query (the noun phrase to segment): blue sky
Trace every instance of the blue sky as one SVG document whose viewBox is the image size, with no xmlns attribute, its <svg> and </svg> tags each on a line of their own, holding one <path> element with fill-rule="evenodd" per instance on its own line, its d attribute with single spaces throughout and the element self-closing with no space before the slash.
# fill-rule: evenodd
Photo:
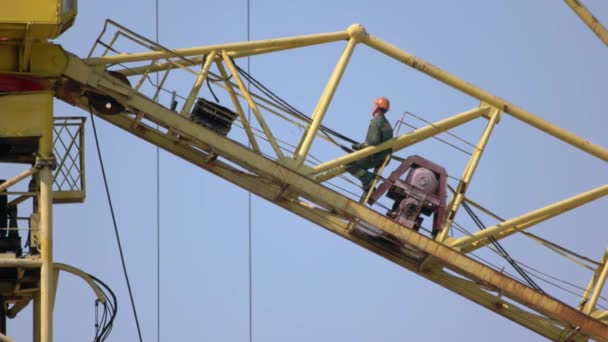
<svg viewBox="0 0 608 342">
<path fill-rule="evenodd" d="M 449 71 L 601 146 L 608 146 L 605 93 L 608 76 L 608 50 L 561 1 L 485 0 L 447 1 L 291 1 L 251 0 L 251 39 L 260 39 L 343 30 L 353 23 L 361 23 L 372 34 Z M 98 120 L 103 152 L 145 341 L 157 341 L 157 290 L 160 285 L 161 341 L 247 341 L 248 335 L 248 193 L 165 152 L 160 153 L 160 213 L 156 209 L 156 148 Z M 255 341 L 401 341 L 405 340 L 538 341 L 542 337 L 254 196 L 251 208 L 253 235 L 253 332 Z M 468 194 L 505 217 L 511 217 L 607 183 L 607 164 L 505 116 L 495 131 Z M 383 94 L 393 101 L 388 118 L 394 124 L 406 110 L 434 121 L 476 106 L 478 102 L 440 83 L 359 46 L 327 116 L 327 124 L 352 137 L 363 139 L 369 118 L 370 101 Z M 81 268 L 107 282 L 119 296 L 119 317 L 110 341 L 134 341 L 137 337 L 113 234 L 90 127 L 87 133 L 87 200 L 84 204 L 55 206 L 55 259 Z M 246 1 L 160 1 L 160 42 L 171 49 L 246 40 Z M 257 57 L 251 59 L 251 73 L 305 113 L 312 111 L 344 44 Z M 67 50 L 84 58 L 107 17 L 153 39 L 155 34 L 155 8 L 152 0 L 80 2 L 77 24 L 56 41 Z M 603 199 L 532 229 L 535 233 L 598 260 L 608 244 L 603 216 L 608 200 Z M 80 341 L 93 339 L 93 293 L 79 280 L 62 275 L 55 308 L 55 341 Z M 585 287 L 591 274 L 524 239 L 517 237 L 503 241 L 505 246 L 518 260 Z M 406 150 L 400 155 L 419 154 L 447 167 L 449 174 L 459 177 L 466 158 L 432 141 Z M 9 325 L 9 334 L 19 341 L 30 338 L 30 315 L 27 311 Z M 602 22 L 608 23 L 608 4 L 599 0 L 586 0 L 586 4 Z M 88 115 L 58 101 L 55 115 Z M 456 131 L 474 142 L 481 126 L 473 124 Z M 160 217 L 160 284 L 157 280 L 157 213 Z M 327 157 L 342 153 L 316 146 L 313 152 Z M 546 289 L 571 304 L 577 299 Z M 295 133 L 288 130 L 279 132 L 289 137 Z"/>
</svg>

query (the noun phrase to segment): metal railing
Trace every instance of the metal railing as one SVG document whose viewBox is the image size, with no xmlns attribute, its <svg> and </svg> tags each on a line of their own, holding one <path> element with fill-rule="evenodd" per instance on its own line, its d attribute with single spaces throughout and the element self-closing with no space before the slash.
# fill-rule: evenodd
<svg viewBox="0 0 608 342">
<path fill-rule="evenodd" d="M 54 131 L 53 152 L 57 161 L 57 166 L 54 172 L 53 187 L 55 203 L 78 203 L 84 201 L 86 193 L 84 156 L 84 126 L 86 119 L 85 117 L 56 117 L 54 120 Z"/>
</svg>

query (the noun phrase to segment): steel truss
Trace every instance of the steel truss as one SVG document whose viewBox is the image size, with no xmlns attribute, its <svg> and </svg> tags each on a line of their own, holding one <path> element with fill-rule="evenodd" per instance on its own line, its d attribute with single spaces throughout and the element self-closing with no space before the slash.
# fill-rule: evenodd
<svg viewBox="0 0 608 342">
<path fill-rule="evenodd" d="M 488 244 L 490 239 L 499 240 L 608 194 L 608 185 L 602 185 L 589 191 L 522 215 L 468 236 L 459 238 L 448 236 L 448 229 L 462 204 L 480 159 L 496 125 L 505 113 L 601 160 L 608 161 L 608 150 L 544 120 L 528 111 L 460 79 L 420 59 L 367 33 L 361 25 L 353 25 L 344 31 L 312 35 L 171 50 L 155 44 L 115 23 L 107 22 L 119 29 L 110 43 L 101 44 L 105 50 L 101 56 L 81 59 L 73 55 L 60 53 L 66 67 L 56 69 L 62 78 L 55 96 L 87 111 L 91 110 L 87 94 L 91 92 L 113 98 L 127 110 L 119 115 L 107 115 L 92 111 L 103 119 L 135 135 L 345 238 L 552 340 L 585 340 L 589 337 L 599 341 L 608 341 L 608 326 L 602 320 L 607 314 L 594 308 L 606 277 L 608 266 L 604 259 L 598 268 L 578 309 L 537 291 L 506 275 L 468 257 L 467 253 Z M 305 164 L 312 145 L 318 138 L 323 118 L 357 44 L 364 44 L 395 60 L 420 71 L 480 101 L 480 106 L 397 137 L 390 141 L 314 165 Z M 338 174 L 344 165 L 386 149 L 397 151 L 463 124 L 478 119 L 487 120 L 486 127 L 465 169 L 448 209 L 448 220 L 441 234 L 434 240 L 399 225 L 390 219 L 320 183 Z M 260 108 L 270 110 L 268 104 L 247 89 L 236 68 L 234 58 L 330 43 L 346 40 L 346 45 L 293 154 L 285 155 Z M 209 77 L 216 77 L 223 82 L 247 134 L 246 142 L 238 142 L 219 135 L 194 123 L 187 117 L 203 83 Z M 196 79 L 182 109 L 176 112 L 156 102 L 163 83 L 171 70 L 182 70 L 195 75 Z M 243 98 L 251 109 L 264 137 L 270 144 L 272 155 L 265 155 L 244 113 L 239 98 Z M 112 47 L 120 35 L 152 48 L 152 52 L 119 53 Z M 351 227 L 361 223 L 395 237 L 397 244 L 389 244 L 358 233 Z M 155 72 L 162 72 L 162 80 L 153 96 L 145 96 L 139 89 L 148 75 Z M 140 77 L 133 87 L 105 71 L 109 68 L 133 79 Z M 214 63 L 217 67 L 219 75 L 209 70 Z"/>
</svg>

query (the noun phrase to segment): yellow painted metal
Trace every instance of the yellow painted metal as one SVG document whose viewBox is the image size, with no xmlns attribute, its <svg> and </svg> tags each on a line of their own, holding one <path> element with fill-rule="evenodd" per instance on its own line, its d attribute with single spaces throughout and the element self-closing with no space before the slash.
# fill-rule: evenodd
<svg viewBox="0 0 608 342">
<path fill-rule="evenodd" d="M 16 267 L 27 268 L 39 268 L 42 264 L 41 260 L 32 258 L 24 258 L 16 259 L 2 258 L 0 261 L 0 268 L 12 268 Z"/>
<path fill-rule="evenodd" d="M 487 228 L 483 230 L 450 242 L 447 245 L 457 248 L 473 245 L 478 241 L 491 237 L 498 239 L 502 238 L 500 234 L 514 227 L 518 227 L 521 231 L 520 225 L 524 225 L 531 222 L 539 223 L 543 221 L 602 197 L 608 194 L 608 183 L 588 191 L 533 211 L 515 218 L 510 219 L 497 225 Z"/>
<path fill-rule="evenodd" d="M 6 313 L 8 318 L 15 318 L 19 312 L 20 313 L 33 299 L 33 296 L 30 296 L 19 300 L 15 302 L 15 304 L 8 309 Z"/>
<path fill-rule="evenodd" d="M 577 148 L 605 161 L 608 161 L 608 150 L 602 146 L 596 145 L 537 116 L 515 105 L 461 79 L 421 59 L 375 37 L 368 35 L 362 42 L 392 58 L 416 69 L 475 98 L 501 110 L 522 121 Z"/>
<path fill-rule="evenodd" d="M 608 341 L 606 326 L 549 297 L 542 295 L 503 275 L 417 233 L 406 230 L 392 221 L 316 183 L 312 180 L 222 137 L 216 135 L 166 109 L 101 72 L 101 68 L 90 68 L 78 58 L 69 55 L 69 63 L 52 65 L 40 59 L 38 70 L 52 74 L 64 66 L 68 77 L 103 93 L 110 94 L 133 110 L 145 114 L 146 118 L 180 134 L 191 147 L 176 143 L 176 138 L 156 131 L 144 124 L 133 130 L 133 119 L 123 115 L 103 118 L 239 185 L 255 192 L 279 205 L 377 253 L 405 267 L 503 315 L 547 337 L 557 336 L 562 326 L 565 330 L 569 325 L 580 326 L 582 332 L 602 341 Z M 532 125 L 604 160 L 608 154 L 604 148 L 592 144 L 490 94 L 429 65 L 422 61 L 368 35 L 363 31 L 356 38 L 396 59 L 406 63 Z M 392 255 L 371 243 L 353 235 L 345 228 L 353 217 L 369 223 L 415 248 L 418 252 L 433 255 L 440 265 L 471 280 L 467 282 L 460 282 L 434 268 L 421 273 L 416 262 L 403 256 Z M 230 56 L 262 53 L 352 38 L 352 31 L 247 43 L 238 43 L 179 50 L 190 57 L 226 48 L 223 55 L 226 65 L 231 65 Z M 382 148 L 402 148 L 433 135 L 487 114 L 486 110 L 477 109 L 463 115 L 450 118 L 395 139 Z M 157 52 L 112 56 L 99 59 L 89 59 L 88 63 L 102 65 L 111 62 L 171 58 L 174 53 Z M 380 151 L 379 149 L 369 148 L 323 164 L 311 174 L 337 170 L 340 166 Z M 242 172 L 218 160 L 210 164 L 208 155 L 201 151 L 213 150 L 228 160 L 246 169 L 251 173 Z M 531 217 L 514 227 L 540 222 L 562 211 L 550 207 L 543 215 Z M 510 302 L 501 301 L 498 294 L 540 313 L 540 317 L 523 311 Z M 282 189 L 287 184 L 291 192 L 305 198 L 306 202 L 283 195 Z M 0 60 L 0 68 L 15 62 L 8 51 L 9 62 Z M 251 105 L 252 95 L 242 88 L 242 93 Z M 171 61 L 165 70 L 180 63 Z M 489 294 L 487 288 L 497 292 L 496 296 Z M 320 208 L 332 208 L 330 212 Z M 237 96 L 233 89 L 231 96 Z"/>
<path fill-rule="evenodd" d="M 608 248 L 603 255 L 602 262 L 602 266 L 598 267 L 598 269 L 595 275 L 597 275 L 593 288 L 589 299 L 583 308 L 583 312 L 589 314 L 594 310 L 603 288 L 606 282 L 608 275 Z"/>
<path fill-rule="evenodd" d="M 345 173 L 346 173 L 346 171 L 344 167 L 338 167 L 330 170 L 324 173 L 320 174 L 314 178 L 317 182 L 321 183 L 331 179 L 339 176 Z"/>
<path fill-rule="evenodd" d="M 39 140 L 37 164 L 38 169 L 39 193 L 38 201 L 40 252 L 40 258 L 42 263 L 40 267 L 40 286 L 38 306 L 34 311 L 40 314 L 35 319 L 39 319 L 40 337 L 40 342 L 52 342 L 53 287 L 54 288 L 52 256 L 52 221 L 53 181 L 52 168 L 54 160 L 53 155 L 53 93 L 49 92 L 31 93 L 4 96 L 0 97 L 0 104 L 9 105 L 7 112 L 1 115 L 12 115 L 7 123 L 3 128 L 1 136 L 20 136 L 18 134 L 26 134 L 23 136 L 38 136 Z"/>
<path fill-rule="evenodd" d="M 164 72 L 159 84 L 157 85 L 156 90 L 153 97 L 152 98 L 153 100 L 158 101 L 158 100 L 160 93 L 163 89 L 165 83 L 171 71 L 172 70 L 167 70 Z"/>
<path fill-rule="evenodd" d="M 608 46 L 608 30 L 600 23 L 598 19 L 594 17 L 592 13 L 584 6 L 581 0 L 564 0 L 570 7 L 589 28 L 595 33 L 598 38 L 604 42 L 604 44 Z"/>
<path fill-rule="evenodd" d="M 527 237 L 548 248 L 581 266 L 592 270 L 596 270 L 589 265 L 600 265 L 597 261 L 588 258 L 564 249 L 560 246 L 538 236 L 524 231 L 526 229 L 544 221 L 547 218 L 541 217 L 539 219 L 531 221 L 525 224 L 514 227 L 500 234 L 500 238 L 503 239 L 515 233 L 521 232 L 523 234 Z M 465 197 L 464 201 L 484 213 L 498 221 L 504 222 L 507 221 L 478 203 L 467 197 Z M 464 247 L 460 250 L 465 254 L 486 246 L 493 242 L 488 239 L 482 239 L 475 244 Z M 590 292 L 590 288 L 585 291 Z M 581 262 L 582 259 L 585 262 Z"/>
<path fill-rule="evenodd" d="M 599 310 L 595 310 L 591 315 L 593 317 L 599 320 L 605 321 L 608 325 L 608 311 Z"/>
<path fill-rule="evenodd" d="M 45 75 L 52 76 L 58 76 L 67 66 L 68 59 L 65 52 L 61 46 L 53 44 L 32 44 L 32 51 L 30 61 L 30 74 L 45 76 Z"/>
<path fill-rule="evenodd" d="M 40 320 L 41 342 L 51 342 L 53 335 L 53 295 L 54 290 L 53 261 L 52 218 L 52 171 L 50 166 L 43 166 L 39 173 L 40 175 L 40 195 L 39 199 L 40 215 L 40 226 L 41 256 L 42 264 L 40 274 L 40 294 L 41 298 L 40 305 Z"/>
<path fill-rule="evenodd" d="M 52 132 L 53 119 L 52 114 L 48 114 L 48 109 L 52 108 L 53 98 L 53 93 L 49 92 L 41 92 L 43 93 L 9 94 L 0 96 L 0 108 L 2 108 L 0 115 L 0 121 L 3 123 L 0 126 L 0 137 L 40 137 L 40 150 L 45 152 L 47 157 L 50 156 L 50 151 L 52 151 L 52 135 L 45 134 L 50 127 Z"/>
<path fill-rule="evenodd" d="M 207 77 L 211 65 L 214 61 L 216 56 L 217 51 L 213 51 L 207 55 L 201 71 L 199 74 L 181 111 L 180 114 L 184 116 L 187 116 L 192 108 L 197 97 L 201 87 L 203 83 Z"/>
<path fill-rule="evenodd" d="M 504 301 L 501 293 L 492 294 L 475 283 L 447 273 L 439 268 L 434 268 L 422 271 L 415 262 L 407 258 L 389 252 L 350 232 L 347 227 L 348 223 L 344 218 L 335 214 L 316 208 L 305 202 L 281 199 L 277 197 L 281 192 L 281 185 L 266 178 L 257 177 L 233 168 L 219 160 L 210 163 L 197 147 L 189 147 L 180 142 L 173 136 L 164 134 L 150 126 L 142 125 L 135 130 L 132 129 L 131 117 L 120 116 L 102 116 L 101 118 L 178 156 L 272 202 L 361 246 L 393 262 L 473 301 L 493 311 L 546 337 L 555 340 L 563 333 L 558 325 L 567 326 L 564 322 L 555 321 L 520 309 L 516 304 Z"/>
<path fill-rule="evenodd" d="M 0 0 L 0 30 L 0 37 L 5 37 L 13 39 L 23 39 L 27 36 L 34 40 L 45 40 L 55 38 L 70 27 L 74 22 L 77 11 L 77 0 L 21 0 L 17 1 L 7 0 Z"/>
<path fill-rule="evenodd" d="M 353 36 L 348 42 L 324 90 L 312 116 L 312 120 L 305 131 L 298 148 L 294 155 L 295 161 L 295 166 L 298 167 L 303 164 L 315 138 L 319 128 L 346 68 L 352 54 L 357 43 L 357 41 Z"/>
<path fill-rule="evenodd" d="M 589 300 L 589 298 L 596 283 L 600 273 L 602 269 L 602 265 L 606 264 L 608 261 L 608 251 L 605 252 L 600 264 L 595 270 L 593 275 L 590 280 L 584 292 L 577 308 L 582 311 L 583 311 L 585 307 Z"/>
<path fill-rule="evenodd" d="M 155 59 L 159 60 L 173 57 L 177 54 L 186 57 L 200 55 L 205 55 L 214 50 L 221 51 L 237 51 L 262 49 L 266 48 L 283 49 L 290 49 L 315 45 L 345 40 L 349 39 L 349 33 L 345 31 L 338 32 L 300 36 L 275 39 L 244 42 L 223 44 L 199 47 L 181 49 L 177 49 L 171 52 L 157 51 L 117 55 L 85 59 L 86 63 L 90 65 L 103 65 L 124 63 L 149 60 Z"/>
<path fill-rule="evenodd" d="M 250 150 L 240 144 L 215 134 L 170 111 L 140 94 L 135 93 L 128 97 L 119 97 L 128 90 L 124 84 L 112 84 L 102 79 L 110 77 L 86 66 L 78 60 L 74 60 L 66 71 L 66 76 L 101 91 L 118 96 L 123 104 L 136 111 L 143 112 L 150 121 L 157 123 L 163 127 L 170 127 L 198 148 L 212 147 L 213 151 L 229 161 L 236 163 L 251 173 L 244 180 L 234 183 L 250 185 L 255 183 L 274 184 L 274 187 L 288 185 L 291 192 L 322 208 L 331 208 L 336 214 L 328 212 L 322 216 L 331 222 L 319 218 L 316 222 L 326 227 L 346 226 L 349 220 L 357 218 L 395 237 L 401 243 L 406 244 L 421 254 L 432 254 L 439 264 L 460 275 L 493 289 L 504 297 L 519 303 L 560 324 L 563 328 L 569 324 L 580 327 L 580 332 L 601 341 L 608 341 L 608 330 L 604 324 L 550 297 L 536 291 L 487 266 L 483 265 L 448 247 L 413 231 L 405 229 L 394 221 L 318 184 L 313 180 Z M 291 197 L 282 197 L 282 191 L 271 199 L 277 204 L 288 208 L 295 213 L 308 212 L 311 218 L 321 215 L 319 209 L 312 211 L 305 209 Z M 122 115 L 103 118 L 110 121 L 127 120 L 125 127 L 130 128 L 132 119 Z M 244 173 L 224 170 L 223 174 L 231 174 L 238 179 Z M 345 231 L 340 231 L 340 235 L 353 239 L 351 234 Z M 484 296 L 481 288 L 474 296 Z M 527 323 L 522 320 L 521 324 L 528 326 L 536 323 Z M 504 311 L 509 310 L 509 303 L 505 303 Z M 413 263 L 402 256 L 405 263 Z M 441 284 L 451 289 L 452 284 Z M 365 245 L 361 240 L 356 242 Z"/>
<path fill-rule="evenodd" d="M 63 263 L 54 263 L 54 269 L 58 271 L 62 271 L 70 273 L 84 280 L 95 293 L 98 299 L 102 303 L 106 303 L 106 300 L 101 289 L 99 287 L 89 275 L 85 272 L 73 266 L 68 265 Z"/>
<path fill-rule="evenodd" d="M 19 60 L 19 71 L 27 71 L 29 66 L 31 50 L 32 46 L 32 41 L 30 36 L 31 32 L 31 30 L 27 30 L 25 36 L 20 52 L 21 52 Z"/>
<path fill-rule="evenodd" d="M 369 189 L 365 192 L 360 201 L 360 203 L 365 204 L 367 204 L 373 192 L 378 181 L 382 174 L 384 169 L 389 163 L 391 159 L 391 155 L 390 154 L 385 157 L 385 159 L 380 167 L 376 170 L 375 171 L 374 178 Z"/>
<path fill-rule="evenodd" d="M 26 43 L 20 44 L 13 42 L 4 43 L 0 45 L 0 72 L 7 73 L 27 73 L 28 76 L 38 76 L 47 77 L 58 76 L 65 68 L 67 64 L 67 55 L 60 45 L 38 42 L 27 41 Z"/>
<path fill-rule="evenodd" d="M 126 76 L 140 75 L 146 72 L 154 72 L 177 69 L 186 66 L 192 66 L 200 64 L 204 62 L 204 56 L 195 56 L 188 59 L 189 63 L 182 59 L 182 63 L 178 64 L 171 61 L 170 62 L 156 63 L 151 66 L 142 66 L 124 69 L 124 70 L 119 71 Z M 278 46 L 280 47 L 265 48 L 261 48 L 249 50 L 227 51 L 228 55 L 233 58 L 238 58 L 251 56 L 286 50 L 292 48 L 292 46 Z"/>
<path fill-rule="evenodd" d="M 224 51 L 222 51 L 222 55 L 224 62 L 228 67 L 235 81 L 239 88 L 242 95 L 244 96 L 248 103 L 257 120 L 260 125 L 277 156 L 277 157 L 281 158 L 285 157 L 281 150 L 268 126 L 259 110 L 257 105 L 251 96 L 249 92 L 242 81 L 239 73 L 234 64 L 224 49 Z"/>
<path fill-rule="evenodd" d="M 260 149 L 255 136 L 251 128 L 248 118 L 246 117 L 242 107 L 234 89 L 233 85 L 230 81 L 227 73 L 222 63 L 219 60 L 216 64 L 224 82 L 226 89 L 237 112 L 245 130 L 249 141 L 254 151 L 260 152 Z"/>
<path fill-rule="evenodd" d="M 526 223 L 517 225 L 503 231 L 499 234 L 491 237 L 495 241 L 503 239 L 517 233 L 522 232 L 529 228 L 550 218 L 549 216 L 543 216 L 531 221 Z M 470 253 L 474 251 L 492 244 L 492 240 L 488 238 L 482 238 L 474 243 L 461 247 L 460 250 L 463 253 Z"/>
<path fill-rule="evenodd" d="M 54 138 L 55 144 L 63 144 L 68 148 L 63 151 L 64 155 L 56 155 L 57 161 L 54 177 L 54 182 L 57 186 L 57 177 L 60 173 L 65 178 L 67 171 L 62 171 L 62 167 L 67 163 L 78 163 L 74 168 L 78 170 L 78 175 L 74 181 L 74 187 L 69 190 L 61 189 L 55 189 L 53 196 L 53 204 L 76 203 L 83 203 L 86 197 L 86 174 L 85 151 L 85 117 L 54 117 L 54 127 L 61 133 Z M 78 127 L 77 131 L 68 133 L 67 136 L 68 141 L 60 141 L 64 138 L 60 135 L 63 131 L 68 132 L 70 128 L 66 126 Z M 71 158 L 67 150 L 71 153 L 71 149 L 78 149 L 78 158 Z"/>
<path fill-rule="evenodd" d="M 1 333 L 0 334 L 0 341 L 3 342 L 15 342 L 15 340 L 9 337 L 8 336 Z"/>
<path fill-rule="evenodd" d="M 18 183 L 28 177 L 29 177 L 38 171 L 38 169 L 34 167 L 20 173 L 12 178 L 0 184 L 0 192 L 2 192 L 6 190 L 10 187 Z"/>
<path fill-rule="evenodd" d="M 443 241 L 447 235 L 449 228 L 452 224 L 463 200 L 466 192 L 476 169 L 494 128 L 498 122 L 501 114 L 500 110 L 492 107 L 489 112 L 490 119 L 473 153 L 470 158 L 457 187 L 454 195 L 450 203 L 446 216 L 446 221 L 441 232 L 437 235 L 437 240 Z"/>
<path fill-rule="evenodd" d="M 439 121 L 435 123 L 418 129 L 378 145 L 374 146 L 370 146 L 365 148 L 327 162 L 318 165 L 312 168 L 312 174 L 318 174 L 352 162 L 379 152 L 391 149 L 395 152 L 406 147 L 419 142 L 455 127 L 475 119 L 487 113 L 489 109 L 486 107 L 478 107 Z"/>
<path fill-rule="evenodd" d="M 16 44 L 4 44 L 0 46 L 0 71 L 5 72 L 15 72 L 19 70 L 19 64 L 20 46 Z"/>
</svg>

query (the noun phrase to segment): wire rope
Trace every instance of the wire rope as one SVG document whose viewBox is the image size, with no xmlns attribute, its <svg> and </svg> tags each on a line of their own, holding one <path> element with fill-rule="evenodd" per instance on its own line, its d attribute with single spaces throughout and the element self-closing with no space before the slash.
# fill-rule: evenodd
<svg viewBox="0 0 608 342">
<path fill-rule="evenodd" d="M 121 241 L 116 218 L 113 206 L 110 192 L 104 165 L 102 155 L 95 123 L 94 114 L 92 113 L 92 109 L 89 105 L 89 111 L 90 113 L 97 153 L 100 164 L 107 199 L 113 224 L 115 236 L 119 251 L 123 273 L 125 278 L 136 325 L 139 341 L 143 342 L 143 340 L 140 325 L 136 308 L 133 294 L 129 278 Z"/>
</svg>

